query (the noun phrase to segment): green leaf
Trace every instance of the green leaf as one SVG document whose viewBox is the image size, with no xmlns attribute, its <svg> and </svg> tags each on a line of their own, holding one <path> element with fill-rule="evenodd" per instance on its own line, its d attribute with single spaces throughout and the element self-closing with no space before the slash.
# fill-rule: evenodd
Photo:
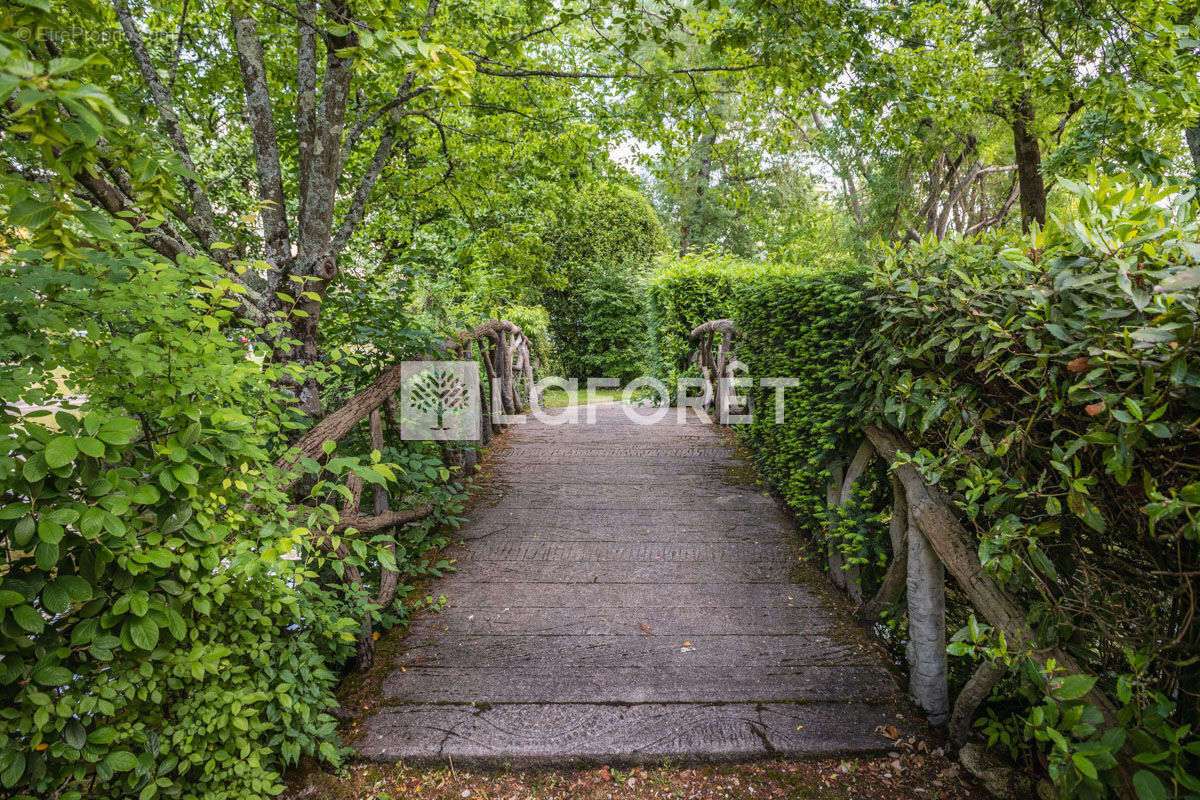
<svg viewBox="0 0 1200 800">
<path fill-rule="evenodd" d="M 75 575 L 63 575 L 54 580 L 54 584 L 62 586 L 66 591 L 72 602 L 84 602 L 89 600 L 93 597 L 93 592 L 91 584 L 81 576 Z"/>
<path fill-rule="evenodd" d="M 42 603 L 45 609 L 50 612 L 56 614 L 62 613 L 68 609 L 70 605 L 70 597 L 65 587 L 55 582 L 50 582 L 42 589 Z"/>
<path fill-rule="evenodd" d="M 118 738 L 118 733 L 116 729 L 110 726 L 104 726 L 90 732 L 87 738 L 89 743 L 100 747 L 105 746 L 110 744 Z"/>
<path fill-rule="evenodd" d="M 57 666 L 43 666 L 34 671 L 33 678 L 36 683 L 46 686 L 65 686 L 71 683 L 73 676 L 71 671 L 63 667 Z"/>
<path fill-rule="evenodd" d="M 42 541 L 37 546 L 35 552 L 35 562 L 38 568 L 46 572 L 50 572 L 57 564 L 60 556 L 60 549 L 58 543 L 54 542 Z"/>
<path fill-rule="evenodd" d="M 1051 323 L 1048 323 L 1043 327 L 1054 336 L 1060 340 L 1068 343 L 1072 341 L 1071 337 L 1063 326 Z"/>
<path fill-rule="evenodd" d="M 73 462 L 78 455 L 78 451 L 75 440 L 68 436 L 57 436 L 46 445 L 44 452 L 45 463 L 52 469 L 57 469 Z"/>
<path fill-rule="evenodd" d="M 142 650 L 153 650 L 159 640 L 159 626 L 149 617 L 137 617 L 129 620 L 125 623 L 125 627 L 133 644 Z"/>
<path fill-rule="evenodd" d="M 77 750 L 81 750 L 87 744 L 87 736 L 86 731 L 81 723 L 77 720 L 73 719 L 67 723 L 63 731 L 64 739 L 69 745 Z"/>
<path fill-rule="evenodd" d="M 39 452 L 27 458 L 23 466 L 21 473 L 23 478 L 30 483 L 35 483 L 43 479 L 48 474 L 48 467 L 43 453 Z"/>
<path fill-rule="evenodd" d="M 1146 770 L 1140 770 L 1134 774 L 1132 781 L 1138 800 L 1168 800 L 1169 794 L 1161 780 L 1154 774 Z"/>
<path fill-rule="evenodd" d="M 1092 779 L 1098 779 L 1098 774 L 1096 768 L 1089 758 L 1077 752 L 1072 754 L 1072 761 L 1081 774 Z"/>
<path fill-rule="evenodd" d="M 135 615 L 139 617 L 144 617 L 149 609 L 149 597 L 147 593 L 143 591 L 138 591 L 129 596 L 129 610 Z"/>
<path fill-rule="evenodd" d="M 60 542 L 65 534 L 65 529 L 60 525 L 48 519 L 43 519 L 38 522 L 37 530 L 39 541 L 55 544 Z"/>
<path fill-rule="evenodd" d="M 199 481 L 199 474 L 195 467 L 190 464 L 181 464 L 174 466 L 171 471 L 172 476 L 182 484 L 189 485 L 196 485 Z"/>
<path fill-rule="evenodd" d="M 26 631 L 32 633 L 39 633 L 45 628 L 45 619 L 37 610 L 28 605 L 15 606 L 12 612 L 13 617 L 19 626 Z"/>
<path fill-rule="evenodd" d="M 137 759 L 133 754 L 127 751 L 122 750 L 109 753 L 104 759 L 104 763 L 114 772 L 125 772 L 133 770 L 137 767 Z"/>
<path fill-rule="evenodd" d="M 153 485 L 146 484 L 136 487 L 129 495 L 131 502 L 143 505 L 150 505 L 158 502 L 161 496 L 159 490 Z"/>
<path fill-rule="evenodd" d="M 7 765 L 0 773 L 0 784 L 7 788 L 15 786 L 25 772 L 26 764 L 26 757 L 24 753 L 18 750 L 13 750 Z"/>
<path fill-rule="evenodd" d="M 1081 698 L 1091 690 L 1096 681 L 1095 677 L 1083 675 L 1069 675 L 1059 678 L 1055 678 L 1052 684 L 1053 696 L 1060 700 L 1069 701 Z"/>
<path fill-rule="evenodd" d="M 96 433 L 97 437 L 106 443 L 116 445 L 124 445 L 132 441 L 138 430 L 137 424 L 134 420 L 118 417 L 105 420 Z"/>
</svg>

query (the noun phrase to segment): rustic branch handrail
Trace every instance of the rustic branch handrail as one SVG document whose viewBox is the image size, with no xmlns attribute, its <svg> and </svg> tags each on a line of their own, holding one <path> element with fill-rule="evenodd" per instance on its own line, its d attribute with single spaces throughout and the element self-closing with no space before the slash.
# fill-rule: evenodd
<svg viewBox="0 0 1200 800">
<path fill-rule="evenodd" d="M 499 403 L 507 413 L 515 413 L 535 400 L 532 361 L 532 343 L 517 324 L 504 320 L 487 320 L 468 330 L 461 330 L 444 339 L 428 359 L 451 358 L 470 358 L 473 344 L 485 366 L 489 392 L 484 394 L 481 378 L 480 395 L 485 407 L 481 428 L 485 443 L 492 432 L 494 404 Z M 284 475 L 282 489 L 286 491 L 300 481 L 304 474 L 298 467 L 304 459 L 323 459 L 325 442 L 340 441 L 365 419 L 369 419 L 370 444 L 375 451 L 384 447 L 384 416 L 380 408 L 386 408 L 389 426 L 398 431 L 395 396 L 403 381 L 400 363 L 387 366 L 371 384 L 326 416 L 292 445 L 275 463 Z M 364 534 L 384 531 L 428 517 L 435 509 L 423 503 L 399 510 L 390 510 L 387 489 L 376 486 L 372 516 L 359 514 L 363 487 L 361 478 L 353 474 L 346 480 L 350 495 L 331 534 L 340 535 L 352 529 Z M 385 607 L 395 599 L 400 573 L 381 564 L 380 586 L 372 604 Z M 369 614 L 358 639 L 358 669 L 369 669 L 374 659 L 374 641 Z M 448 446 L 444 451 L 448 461 L 456 460 L 466 473 L 474 467 L 474 449 L 458 452 Z M 336 545 L 322 533 L 318 545 L 342 559 L 349 558 L 349 550 L 341 540 Z M 344 566 L 343 581 L 363 592 L 362 574 L 352 563 Z M 517 385 L 517 373 L 526 386 L 524 399 Z M 384 546 L 395 555 L 395 537 Z"/>
<path fill-rule="evenodd" d="M 915 450 L 900 431 L 885 426 L 865 425 L 854 448 L 828 465 L 830 478 L 826 491 L 826 504 L 831 511 L 844 506 L 852 499 L 856 482 L 866 474 L 872 460 L 881 459 L 888 465 L 892 499 L 892 515 L 888 531 L 893 553 L 881 586 L 873 598 L 863 599 L 858 566 L 848 564 L 835 544 L 827 552 L 829 578 L 859 604 L 859 618 L 874 622 L 882 611 L 907 596 L 909 631 L 910 692 L 933 724 L 949 723 L 957 744 L 966 740 L 973 714 L 1006 670 L 984 660 L 951 706 L 948 698 L 944 574 L 948 572 L 983 619 L 1004 635 L 1011 653 L 1027 653 L 1043 661 L 1053 660 L 1066 674 L 1087 674 L 1081 663 L 1060 648 L 1037 648 L 1037 636 L 1028 623 L 1026 610 L 983 569 L 972 535 L 960 521 L 957 507 L 939 487 L 928 485 L 906 457 Z M 731 319 L 717 319 L 695 326 L 688 338 L 697 346 L 692 356 L 708 380 L 727 377 L 731 341 L 738 331 Z M 1094 688 L 1084 697 L 1102 713 L 1105 728 L 1118 725 L 1115 706 L 1101 690 Z M 715 357 L 713 339 L 723 337 Z"/>
<path fill-rule="evenodd" d="M 689 334 L 689 341 L 699 344 L 693 356 L 693 361 L 699 365 L 702 375 L 706 382 L 706 408 L 726 409 L 727 379 L 732 377 L 733 355 L 733 343 L 739 332 L 731 319 L 716 319 L 698 325 Z M 714 340 L 719 335 L 720 339 L 714 355 Z"/>
<path fill-rule="evenodd" d="M 702 335 L 718 332 L 737 333 L 736 327 L 731 319 L 716 319 L 701 324 L 695 327 L 689 334 L 689 340 L 694 342 Z"/>
<path fill-rule="evenodd" d="M 340 441 L 360 422 L 383 404 L 399 390 L 402 381 L 400 364 L 393 364 L 385 369 L 372 383 L 341 406 L 328 414 L 289 448 L 289 452 L 276 461 L 276 465 L 286 473 L 292 473 L 303 458 L 317 459 L 322 456 L 324 443 L 328 441 Z M 530 351 L 530 343 L 519 326 L 504 320 L 486 320 L 472 329 L 459 331 L 445 339 L 439 347 L 440 355 L 466 356 L 471 344 L 477 343 L 486 364 L 496 363 L 483 351 L 482 340 L 489 340 L 495 343 L 506 333 L 515 336 L 526 353 Z M 301 474 L 290 474 L 283 488 L 289 488 L 300 479 Z M 527 358 L 529 380 L 532 385 L 532 364 Z"/>
</svg>

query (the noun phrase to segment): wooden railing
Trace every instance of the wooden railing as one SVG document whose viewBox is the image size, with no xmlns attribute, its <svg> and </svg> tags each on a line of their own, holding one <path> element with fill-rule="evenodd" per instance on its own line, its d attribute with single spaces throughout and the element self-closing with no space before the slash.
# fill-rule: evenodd
<svg viewBox="0 0 1200 800">
<path fill-rule="evenodd" d="M 485 374 L 480 377 L 479 395 L 483 403 L 482 444 L 500 430 L 498 409 L 509 415 L 519 413 L 534 401 L 532 344 L 518 325 L 504 320 L 488 320 L 469 330 L 460 331 L 444 340 L 437 351 L 426 355 L 426 360 L 458 360 L 474 358 L 473 346 L 484 364 Z M 386 428 L 397 441 L 400 437 L 399 411 L 395 396 L 403 383 L 400 363 L 385 368 L 371 384 L 331 412 L 292 445 L 276 463 L 285 476 L 283 488 L 288 490 L 302 480 L 305 474 L 299 468 L 304 459 L 323 461 L 327 442 L 340 442 L 366 419 L 371 449 L 383 450 Z M 363 481 L 353 473 L 345 482 L 351 496 L 342 508 L 332 536 L 322 535 L 318 545 L 343 562 L 342 580 L 357 591 L 366 592 L 360 571 L 351 561 L 349 549 L 341 534 L 353 528 L 361 533 L 392 532 L 384 547 L 396 555 L 396 528 L 432 515 L 432 506 L 401 497 L 394 510 L 387 488 L 375 487 L 370 514 L 361 513 Z M 443 443 L 443 455 L 448 464 L 460 467 L 463 476 L 470 474 L 477 464 L 477 450 L 469 443 Z M 381 576 L 376 594 L 369 602 L 384 608 L 395 600 L 400 573 L 381 564 Z M 370 616 L 366 617 L 358 642 L 358 669 L 368 669 L 374 661 L 374 640 Z"/>
<path fill-rule="evenodd" d="M 699 325 L 690 332 L 689 340 L 696 346 L 692 353 L 691 361 L 699 366 L 706 388 L 704 406 L 708 411 L 726 409 L 729 380 L 733 378 L 735 362 L 733 345 L 738 332 L 731 319 L 717 319 Z"/>
<path fill-rule="evenodd" d="M 961 523 L 956 505 L 939 487 L 928 484 L 906 458 L 914 449 L 902 432 L 885 426 L 862 425 L 860 440 L 828 465 L 827 505 L 831 511 L 848 504 L 858 481 L 868 474 L 872 461 L 882 458 L 887 465 L 892 494 L 888 534 L 891 553 L 882 585 L 872 597 L 864 598 L 858 567 L 848 564 L 835 544 L 829 547 L 826 564 L 831 582 L 858 603 L 858 615 L 863 621 L 874 622 L 883 610 L 904 601 L 909 623 L 910 694 L 934 725 L 949 724 L 952 739 L 960 743 L 968 738 L 974 713 L 1006 670 L 984 660 L 951 705 L 948 686 L 945 616 L 945 573 L 949 573 L 981 618 L 1005 636 L 1008 652 L 1017 658 L 1028 656 L 1043 664 L 1053 660 L 1061 674 L 1086 674 L 1076 659 L 1060 648 L 1039 648 L 1025 609 L 984 570 L 979 558 L 976 537 Z M 711 375 L 727 377 L 730 345 L 738 331 L 729 320 L 715 320 L 696 327 L 690 337 L 698 344 L 696 357 L 707 379 Z M 1093 688 L 1085 698 L 1100 710 L 1106 727 L 1117 726 L 1116 709 L 1102 692 Z M 719 332 L 722 338 L 714 357 L 711 340 Z"/>
</svg>

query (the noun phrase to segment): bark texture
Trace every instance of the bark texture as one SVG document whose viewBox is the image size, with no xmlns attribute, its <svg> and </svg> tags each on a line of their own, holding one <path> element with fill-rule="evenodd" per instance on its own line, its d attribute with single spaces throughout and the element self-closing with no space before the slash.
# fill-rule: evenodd
<svg viewBox="0 0 1200 800">
<path fill-rule="evenodd" d="M 1004 670 L 990 661 L 984 661 L 979 666 L 960 692 L 955 701 L 949 724 L 949 734 L 952 742 L 957 746 L 965 744 L 970 737 L 972 723 L 975 712 L 981 703 L 989 697 L 994 687 L 1004 675 Z"/>
<path fill-rule="evenodd" d="M 857 613 L 859 618 L 866 622 L 872 622 L 878 619 L 884 610 L 900 601 L 904 593 L 907 581 L 908 517 L 908 510 L 903 488 L 893 474 L 889 474 L 893 497 L 892 516 L 889 522 L 889 537 L 891 545 L 891 557 L 881 585 L 875 596 L 860 607 Z"/>
<path fill-rule="evenodd" d="M 915 703 L 925 711 L 930 723 L 935 726 L 944 724 L 948 720 L 949 710 L 945 632 L 945 597 L 944 568 L 926 537 L 914 530 L 910 520 L 909 526 L 906 587 L 908 600 L 909 640 L 907 653 L 910 666 L 910 693 Z"/>
</svg>

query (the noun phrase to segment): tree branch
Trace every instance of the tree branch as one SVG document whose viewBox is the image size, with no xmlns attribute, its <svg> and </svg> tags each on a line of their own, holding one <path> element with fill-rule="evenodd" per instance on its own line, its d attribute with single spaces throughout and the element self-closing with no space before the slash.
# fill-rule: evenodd
<svg viewBox="0 0 1200 800">
<path fill-rule="evenodd" d="M 147 224 L 147 217 L 135 208 L 131 200 L 116 186 L 99 174 L 83 169 L 73 177 L 90 194 L 92 198 L 110 214 L 128 222 L 135 228 L 144 232 L 147 245 L 170 260 L 175 261 L 181 256 L 196 257 L 196 251 L 185 239 L 174 231 L 168 224 L 154 225 Z"/>
<path fill-rule="evenodd" d="M 125 0 L 113 0 L 113 5 L 128 43 L 159 114 L 161 126 L 186 170 L 195 174 L 196 169 L 169 90 L 163 85 Z M 185 175 L 182 179 L 191 200 L 195 218 L 184 218 L 184 223 L 200 241 L 203 247 L 220 263 L 228 267 L 230 259 L 230 254 L 211 248 L 217 238 L 211 201 L 199 183 L 189 176 Z"/>
<path fill-rule="evenodd" d="M 686 75 L 717 72 L 740 72 L 762 67 L 758 63 L 740 66 L 721 66 L 671 69 L 659 74 L 650 73 L 642 75 L 627 75 L 608 73 L 515 68 L 492 61 L 477 53 L 468 52 L 475 62 L 477 72 L 494 77 L 516 78 L 535 77 L 542 77 L 570 79 L 635 80 L 652 80 L 662 74 Z M 497 64 L 500 69 L 483 66 L 486 64 Z"/>
<path fill-rule="evenodd" d="M 272 267 L 268 276 L 269 297 L 273 295 L 292 261 L 291 239 L 288 225 L 277 139 L 261 46 L 255 18 L 231 13 L 252 136 L 257 167 L 266 254 Z"/>
<path fill-rule="evenodd" d="M 335 260 L 349 240 L 357 226 L 362 220 L 367 202 L 374 186 L 393 153 L 396 137 L 395 129 L 390 126 L 379 142 L 368 168 L 357 186 L 349 208 L 331 243 L 330 250 Z"/>
</svg>

